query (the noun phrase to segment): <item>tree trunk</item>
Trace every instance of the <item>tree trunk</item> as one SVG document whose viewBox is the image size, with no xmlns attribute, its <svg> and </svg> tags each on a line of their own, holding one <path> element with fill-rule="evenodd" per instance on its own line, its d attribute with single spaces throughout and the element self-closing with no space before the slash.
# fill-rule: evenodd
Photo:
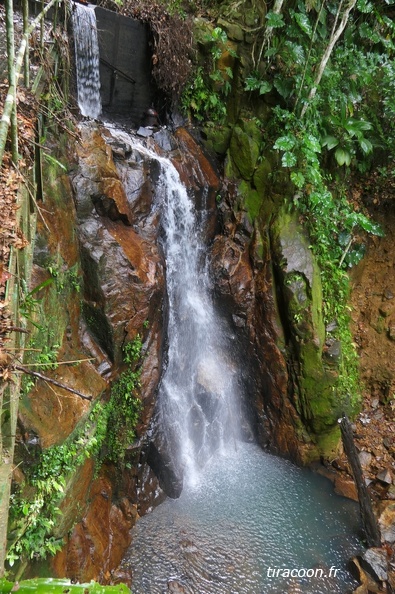
<svg viewBox="0 0 395 594">
<path fill-rule="evenodd" d="M 309 105 L 315 96 L 320 82 L 328 61 L 336 43 L 345 29 L 350 13 L 356 4 L 356 0 L 350 0 L 348 7 L 344 11 L 341 21 L 337 29 L 333 28 L 328 45 L 322 57 L 313 86 L 310 91 L 307 102 L 303 106 L 300 117 L 303 118 Z M 339 17 L 342 4 L 342 1 L 339 6 L 339 10 L 336 16 L 335 27 Z"/>
</svg>

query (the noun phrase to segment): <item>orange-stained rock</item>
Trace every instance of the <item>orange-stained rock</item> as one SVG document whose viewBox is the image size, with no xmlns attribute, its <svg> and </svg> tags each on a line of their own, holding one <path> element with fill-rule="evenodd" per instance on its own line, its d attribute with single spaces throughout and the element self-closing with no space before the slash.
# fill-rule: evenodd
<svg viewBox="0 0 395 594">
<path fill-rule="evenodd" d="M 99 202 L 105 198 L 114 201 L 118 213 L 126 216 L 127 220 L 131 221 L 131 214 L 127 198 L 122 184 L 119 178 L 117 170 L 113 160 L 111 148 L 106 144 L 98 128 L 81 126 L 81 143 L 77 145 L 77 154 L 79 161 L 80 168 L 84 176 L 95 184 L 95 188 L 91 195 Z"/>
<path fill-rule="evenodd" d="M 219 179 L 212 166 L 203 152 L 201 148 L 185 128 L 178 128 L 175 133 L 175 137 L 178 141 L 181 151 L 181 163 L 188 164 L 193 168 L 185 180 L 186 187 L 191 187 L 194 183 L 196 190 L 200 187 L 208 187 L 216 192 L 219 188 L 220 184 Z"/>
<path fill-rule="evenodd" d="M 130 542 L 130 530 L 137 518 L 136 507 L 132 505 L 124 498 L 116 505 L 112 503 L 113 487 L 109 477 L 102 475 L 93 483 L 89 493 L 89 507 L 88 511 L 81 521 L 74 527 L 63 550 L 55 556 L 52 565 L 56 575 L 66 576 L 74 580 L 83 581 L 97 580 L 104 584 L 111 581 L 112 573 L 119 564 L 122 557 Z"/>
</svg>

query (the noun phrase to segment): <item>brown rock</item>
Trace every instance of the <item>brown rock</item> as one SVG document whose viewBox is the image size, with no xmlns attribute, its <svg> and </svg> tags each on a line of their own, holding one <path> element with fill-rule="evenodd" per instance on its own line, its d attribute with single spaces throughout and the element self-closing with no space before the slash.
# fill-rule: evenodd
<svg viewBox="0 0 395 594">
<path fill-rule="evenodd" d="M 341 476 L 337 476 L 335 480 L 335 492 L 340 495 L 348 498 L 358 502 L 358 496 L 356 487 L 354 482 L 352 479 L 348 479 Z"/>
<path fill-rule="evenodd" d="M 395 503 L 392 501 L 382 501 L 379 506 L 380 514 L 378 520 L 379 525 L 382 537 L 383 540 L 391 544 L 395 543 Z"/>
</svg>

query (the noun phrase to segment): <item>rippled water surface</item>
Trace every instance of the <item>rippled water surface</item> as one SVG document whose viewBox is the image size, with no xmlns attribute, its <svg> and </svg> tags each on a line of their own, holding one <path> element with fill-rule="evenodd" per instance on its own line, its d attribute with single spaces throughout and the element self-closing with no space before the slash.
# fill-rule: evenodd
<svg viewBox="0 0 395 594">
<path fill-rule="evenodd" d="M 192 594 L 279 594 L 294 593 L 313 594 L 346 593 L 356 585 L 346 570 L 347 560 L 362 548 L 360 541 L 358 510 L 355 503 L 335 495 L 329 481 L 308 471 L 297 468 L 288 462 L 263 452 L 258 446 L 242 444 L 231 455 L 213 460 L 205 469 L 198 486 L 185 488 L 180 499 L 166 501 L 150 514 L 140 519 L 133 532 L 133 543 L 124 565 L 133 570 L 133 594 L 184 592 Z M 301 576 L 308 570 L 310 577 L 292 578 L 283 576 L 283 569 L 298 570 Z M 277 577 L 271 570 L 279 569 Z"/>
</svg>

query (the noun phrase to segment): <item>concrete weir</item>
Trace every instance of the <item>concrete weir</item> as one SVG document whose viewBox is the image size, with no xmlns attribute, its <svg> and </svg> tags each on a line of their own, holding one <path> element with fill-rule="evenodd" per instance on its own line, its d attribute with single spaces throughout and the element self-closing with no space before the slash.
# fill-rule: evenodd
<svg viewBox="0 0 395 594">
<path fill-rule="evenodd" d="M 151 57 L 149 49 L 149 28 L 139 21 L 126 17 L 100 7 L 95 7 L 97 23 L 100 57 L 101 100 L 104 113 L 119 114 L 130 118 L 135 125 L 140 125 L 144 112 L 151 106 L 154 96 L 154 89 L 151 76 Z"/>
</svg>

